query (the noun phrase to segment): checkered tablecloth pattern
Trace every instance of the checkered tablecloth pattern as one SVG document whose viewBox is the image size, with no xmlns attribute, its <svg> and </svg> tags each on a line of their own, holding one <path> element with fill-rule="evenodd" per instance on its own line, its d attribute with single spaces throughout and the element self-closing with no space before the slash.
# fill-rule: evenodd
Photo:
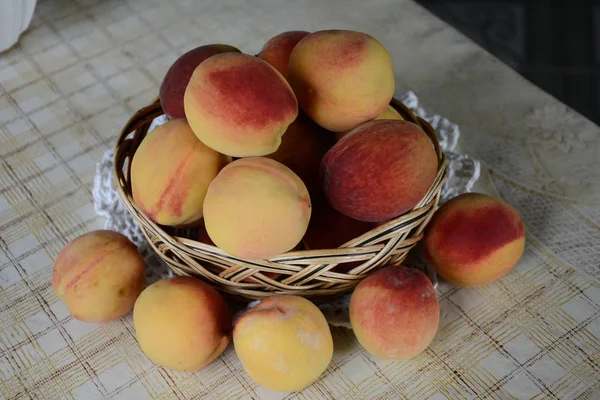
<svg viewBox="0 0 600 400">
<path fill-rule="evenodd" d="M 40 0 L 31 27 L 14 49 L 0 55 L 0 399 L 292 399 L 394 399 L 527 398 L 589 399 L 600 398 L 600 285 L 589 276 L 600 263 L 600 207 L 598 181 L 591 180 L 572 163 L 562 163 L 563 177 L 527 148 L 527 142 L 537 149 L 566 142 L 570 149 L 547 147 L 546 152 L 563 151 L 565 160 L 575 152 L 600 151 L 600 131 L 541 92 L 516 79 L 509 70 L 410 1 L 348 1 L 342 5 L 310 0 L 281 3 L 274 0 L 226 2 L 177 0 Z M 447 61 L 450 70 L 473 68 L 475 78 L 487 70 L 510 88 L 520 89 L 533 108 L 562 110 L 569 118 L 549 129 L 533 122 L 551 119 L 543 112 L 527 117 L 522 131 L 496 136 L 469 135 L 471 150 L 487 167 L 479 189 L 501 196 L 522 211 L 529 234 L 524 257 L 510 274 L 491 285 L 469 289 L 440 285 L 441 323 L 439 333 L 428 350 L 412 361 L 386 362 L 371 357 L 359 346 L 351 330 L 333 327 L 335 350 L 333 362 L 319 381 L 298 394 L 277 394 L 258 386 L 245 374 L 232 348 L 203 370 L 185 375 L 156 366 L 145 357 L 136 343 L 131 316 L 106 324 L 87 324 L 74 320 L 53 292 L 50 282 L 54 258 L 68 242 L 84 232 L 104 226 L 92 207 L 92 183 L 96 166 L 130 115 L 156 97 L 162 77 L 173 61 L 186 50 L 205 43 L 230 43 L 253 55 L 273 34 L 292 29 L 313 30 L 338 27 L 367 31 L 382 40 L 399 64 L 397 71 L 399 90 L 409 86 L 431 100 L 444 113 L 446 105 L 432 83 Z M 413 50 L 424 59 L 450 47 L 477 56 L 478 64 L 440 59 L 429 81 L 407 66 L 406 55 Z M 567 135 L 576 124 L 585 135 Z M 477 125 L 493 130 L 490 119 Z M 458 123 L 469 123 L 457 110 Z M 526 141 L 539 136 L 541 145 Z"/>
</svg>

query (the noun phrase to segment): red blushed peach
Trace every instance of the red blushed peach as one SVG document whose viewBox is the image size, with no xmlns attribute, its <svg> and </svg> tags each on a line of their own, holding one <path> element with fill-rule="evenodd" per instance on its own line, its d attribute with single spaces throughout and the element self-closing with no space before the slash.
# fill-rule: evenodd
<svg viewBox="0 0 600 400">
<path fill-rule="evenodd" d="M 386 267 L 364 279 L 355 289 L 350 299 L 350 321 L 355 334 L 360 344 L 371 354 L 382 359 L 404 360 L 414 358 L 428 347 L 436 335 L 439 323 L 439 306 L 435 290 L 427 276 L 418 270 L 401 266 Z"/>
<path fill-rule="evenodd" d="M 165 113 L 169 118 L 174 119 L 185 118 L 185 114 L 183 100 L 185 90 L 194 71 L 201 62 L 214 55 L 226 52 L 233 52 L 240 53 L 240 50 L 232 46 L 221 44 L 213 44 L 198 47 L 187 52 L 178 58 L 169 69 L 163 79 L 159 92 L 159 97 L 162 108 Z"/>
<path fill-rule="evenodd" d="M 335 139 L 332 133 L 322 128 L 311 120 L 303 113 L 299 113 L 298 117 L 288 128 L 282 138 L 282 143 L 276 152 L 266 156 L 287 166 L 301 178 L 311 193 L 315 191 L 319 185 L 318 175 L 321 160 L 327 151 L 333 146 Z"/>
<path fill-rule="evenodd" d="M 58 256 L 55 263 L 52 278 L 52 286 L 58 297 L 66 303 L 69 311 L 75 319 L 87 322 L 104 322 L 117 319 L 127 314 L 133 307 L 136 300 L 144 286 L 145 274 L 144 262 L 138 253 L 135 245 L 126 237 L 120 233 L 106 230 L 99 230 L 84 234 L 68 243 Z"/>
<path fill-rule="evenodd" d="M 291 53 L 288 68 L 288 79 L 298 99 L 301 109 L 318 124 L 331 131 L 340 132 L 351 130 L 360 124 L 373 119 L 383 112 L 391 100 L 395 87 L 391 56 L 382 44 L 368 34 L 358 32 L 339 30 L 328 30 L 312 33 L 298 42 Z"/>
<path fill-rule="evenodd" d="M 270 64 L 287 79 L 287 72 L 290 54 L 298 42 L 309 34 L 309 32 L 303 31 L 288 31 L 279 34 L 270 39 L 263 47 L 257 56 Z"/>
<path fill-rule="evenodd" d="M 194 72 L 186 89 L 184 97 L 185 114 L 193 131 L 203 143 L 221 153 L 235 157 L 258 156 L 270 154 L 277 150 L 281 142 L 281 137 L 298 115 L 298 106 L 296 98 L 285 78 L 273 67 L 259 58 L 247 55 L 234 53 L 224 53 L 213 56 L 201 63 Z"/>
<path fill-rule="evenodd" d="M 334 145 L 323 158 L 321 164 L 321 177 L 324 192 L 330 204 L 340 212 L 357 220 L 375 222 L 386 220 L 402 214 L 412 209 L 424 196 L 432 185 L 437 173 L 437 157 L 429 138 L 419 126 L 411 122 L 396 120 L 378 120 L 365 123 L 353 130 Z"/>
<path fill-rule="evenodd" d="M 425 258 L 441 277 L 452 283 L 463 286 L 476 286 L 489 284 L 507 273 L 521 258 L 525 244 L 525 228 L 521 217 L 517 211 L 507 203 L 499 199 L 479 193 L 471 193 L 458 196 L 441 206 L 436 212 L 426 229 L 423 245 Z"/>
</svg>

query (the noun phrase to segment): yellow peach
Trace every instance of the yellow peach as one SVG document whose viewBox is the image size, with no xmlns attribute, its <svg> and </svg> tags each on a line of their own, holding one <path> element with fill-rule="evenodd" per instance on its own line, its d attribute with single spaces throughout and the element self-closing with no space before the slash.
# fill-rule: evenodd
<svg viewBox="0 0 600 400">
<path fill-rule="evenodd" d="M 76 319 L 87 322 L 104 322 L 117 319 L 127 314 L 133 307 L 136 299 L 144 287 L 145 275 L 145 267 L 135 245 L 125 236 L 117 232 L 105 230 L 99 230 L 84 234 L 68 243 L 58 256 L 55 263 L 52 278 L 52 286 L 58 297 L 66 303 L 70 313 Z"/>
<path fill-rule="evenodd" d="M 142 350 L 151 360 L 159 365 L 176 371 L 187 372 L 198 370 L 213 362 L 226 348 L 230 342 L 232 323 L 231 314 L 222 296 L 212 287 L 203 281 L 190 277 L 175 277 L 158 281 L 144 290 L 135 304 L 133 317 L 137 340 Z"/>
<path fill-rule="evenodd" d="M 210 184 L 204 203 L 204 213 L 205 227 L 211 240 L 220 248 L 231 255 L 246 259 L 262 259 L 278 255 L 294 248 L 301 240 L 307 228 L 311 213 L 311 201 L 306 187 L 299 177 L 287 167 L 277 161 L 263 157 L 251 157 L 235 160 L 224 168 Z"/>
<path fill-rule="evenodd" d="M 292 50 L 288 67 L 288 79 L 297 97 L 301 109 L 314 121 L 328 130 L 338 132 L 349 131 L 362 123 L 373 119 L 383 112 L 389 103 L 394 93 L 395 83 L 391 57 L 383 45 L 371 36 L 365 33 L 343 30 L 327 30 L 313 33 L 302 39 Z"/>
<path fill-rule="evenodd" d="M 319 378 L 331 361 L 333 353 L 333 341 L 326 319 L 319 309 L 310 301 L 298 296 L 273 296 L 262 301 L 239 318 L 234 327 L 233 339 L 236 352 L 247 374 L 255 381 L 261 385 L 272 390 L 285 392 L 301 390 Z"/>
<path fill-rule="evenodd" d="M 210 182 L 231 158 L 214 151 L 198 140 L 184 119 L 170 121 L 150 132 L 142 141 L 133 158 L 131 168 L 131 180 L 133 200 L 150 219 L 160 224 L 172 226 L 192 225 L 198 223 L 202 217 L 203 201 Z"/>
</svg>

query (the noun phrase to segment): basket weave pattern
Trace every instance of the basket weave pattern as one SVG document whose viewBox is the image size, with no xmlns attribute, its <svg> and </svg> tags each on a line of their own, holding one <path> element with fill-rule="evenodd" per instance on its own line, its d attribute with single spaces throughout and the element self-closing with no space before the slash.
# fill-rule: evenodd
<svg viewBox="0 0 600 400">
<path fill-rule="evenodd" d="M 293 294 L 317 300 L 351 291 L 364 278 L 381 266 L 402 263 L 409 252 L 423 236 L 423 232 L 439 202 L 442 186 L 446 178 L 447 161 L 440 147 L 436 134 L 428 123 L 415 115 L 399 101 L 393 98 L 391 103 L 405 119 L 421 126 L 431 139 L 438 157 L 438 169 L 436 178 L 428 192 L 414 209 L 348 242 L 336 249 L 291 251 L 265 260 L 251 261 L 230 256 L 218 248 L 192 239 L 195 235 L 192 229 L 176 229 L 158 225 L 149 219 L 133 202 L 129 167 L 136 150 L 148 131 L 153 120 L 164 114 L 158 100 L 135 113 L 122 130 L 116 142 L 114 156 L 114 175 L 118 192 L 125 205 L 139 223 L 141 231 L 157 253 L 177 275 L 191 275 L 207 281 L 222 292 L 246 299 L 258 299 L 278 294 Z M 345 273 L 333 271 L 336 266 L 352 263 L 352 269 Z"/>
</svg>

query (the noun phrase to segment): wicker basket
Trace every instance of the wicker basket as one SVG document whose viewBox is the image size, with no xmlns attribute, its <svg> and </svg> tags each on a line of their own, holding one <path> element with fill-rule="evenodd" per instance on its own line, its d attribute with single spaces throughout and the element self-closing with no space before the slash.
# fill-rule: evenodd
<svg viewBox="0 0 600 400">
<path fill-rule="evenodd" d="M 193 231 L 160 226 L 149 219 L 133 202 L 130 179 L 130 162 L 141 141 L 145 136 L 153 120 L 164 114 L 158 100 L 136 112 L 124 127 L 117 140 L 114 155 L 114 173 L 119 194 L 125 205 L 138 222 L 143 233 L 156 252 L 177 275 L 191 275 L 207 281 L 219 290 L 236 298 L 257 299 L 278 294 L 293 294 L 303 296 L 317 301 L 350 291 L 364 278 L 381 266 L 402 263 L 408 253 L 422 237 L 422 233 L 438 204 L 442 186 L 446 178 L 447 163 L 435 133 L 427 122 L 415 116 L 409 109 L 396 99 L 392 99 L 391 105 L 396 108 L 405 119 L 420 125 L 432 140 L 439 160 L 437 176 L 429 191 L 414 209 L 348 242 L 336 249 L 291 251 L 269 259 L 258 261 L 250 261 L 230 256 L 216 247 L 190 239 L 196 236 Z M 336 266 L 353 262 L 353 267 L 346 273 L 332 271 Z"/>
</svg>

